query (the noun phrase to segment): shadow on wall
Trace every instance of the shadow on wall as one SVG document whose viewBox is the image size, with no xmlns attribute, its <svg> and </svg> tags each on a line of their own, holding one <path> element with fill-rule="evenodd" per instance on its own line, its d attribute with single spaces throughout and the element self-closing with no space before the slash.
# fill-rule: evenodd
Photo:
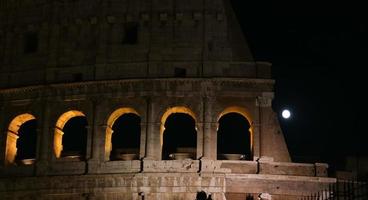
<svg viewBox="0 0 368 200">
<path fill-rule="evenodd" d="M 271 195 L 267 193 L 253 194 L 247 193 L 246 196 L 239 197 L 236 197 L 236 199 L 253 200 L 272 200 L 272 196 Z M 194 200 L 212 200 L 212 195 L 210 192 L 207 197 L 207 195 L 206 192 L 202 191 L 198 191 L 200 192 L 197 192 L 196 199 Z"/>
<path fill-rule="evenodd" d="M 210 194 L 207 196 L 206 192 L 202 191 L 198 192 L 197 191 L 196 199 L 194 200 L 212 200 L 212 195 Z"/>
</svg>

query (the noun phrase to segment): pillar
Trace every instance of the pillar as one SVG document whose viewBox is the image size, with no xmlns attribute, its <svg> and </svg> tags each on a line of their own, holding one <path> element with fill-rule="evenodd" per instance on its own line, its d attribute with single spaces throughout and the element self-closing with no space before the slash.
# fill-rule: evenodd
<svg viewBox="0 0 368 200">
<path fill-rule="evenodd" d="M 140 141 L 139 158 L 140 159 L 144 158 L 146 154 L 146 145 L 144 145 L 148 142 L 146 141 L 147 135 L 147 123 L 145 122 L 141 122 L 141 126 Z M 141 121 L 143 118 L 144 117 L 141 117 Z"/>
<path fill-rule="evenodd" d="M 204 113 L 203 118 L 204 118 L 203 129 L 203 159 L 208 159 L 215 160 L 216 158 L 216 154 L 215 156 L 216 150 L 216 142 L 218 142 L 214 140 L 218 138 L 216 136 L 217 122 L 213 122 L 213 111 L 212 113 L 214 103 L 214 99 L 210 97 L 205 97 L 203 100 Z"/>
<path fill-rule="evenodd" d="M 54 124 L 50 124 L 50 114 L 51 110 L 47 101 L 43 101 L 45 102 L 42 102 L 43 106 L 43 111 L 42 116 L 38 122 L 38 124 L 39 124 L 37 133 L 38 133 L 37 141 L 38 143 L 36 161 L 36 175 L 39 176 L 43 175 L 47 175 L 47 171 L 50 160 L 52 157 L 54 153 L 53 146 L 54 148 L 54 144 L 52 141 L 53 138 L 55 133 L 53 128 Z M 62 138 L 62 133 L 61 136 Z M 62 150 L 62 145 L 61 148 Z"/>
<path fill-rule="evenodd" d="M 97 173 L 99 170 L 99 166 L 100 162 L 104 161 L 103 157 L 101 160 L 101 154 L 104 150 L 102 143 L 103 142 L 104 142 L 105 133 L 103 127 L 98 124 L 100 117 L 100 113 L 104 113 L 103 112 L 99 112 L 98 108 L 98 104 L 102 103 L 98 99 L 92 98 L 91 100 L 90 98 L 91 104 L 91 110 L 89 118 L 90 119 L 92 118 L 91 122 L 92 122 L 88 129 L 87 146 L 86 156 L 88 164 L 88 169 L 87 173 Z"/>
<path fill-rule="evenodd" d="M 158 159 L 158 156 L 156 152 L 156 148 L 158 148 L 156 144 L 157 137 L 155 136 L 158 134 L 157 129 L 159 132 L 160 123 L 155 122 L 156 118 L 154 114 L 154 110 L 155 106 L 151 99 L 147 99 L 147 111 L 146 116 L 147 114 L 146 133 L 146 141 L 145 146 L 146 144 L 145 159 L 147 160 L 151 160 Z"/>
</svg>

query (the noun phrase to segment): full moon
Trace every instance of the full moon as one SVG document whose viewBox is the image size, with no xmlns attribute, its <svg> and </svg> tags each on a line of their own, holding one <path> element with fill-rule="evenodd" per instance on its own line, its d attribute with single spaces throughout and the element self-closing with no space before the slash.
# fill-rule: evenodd
<svg viewBox="0 0 368 200">
<path fill-rule="evenodd" d="M 282 117 L 285 119 L 289 119 L 291 116 L 291 112 L 288 110 L 286 109 L 282 111 Z"/>
</svg>

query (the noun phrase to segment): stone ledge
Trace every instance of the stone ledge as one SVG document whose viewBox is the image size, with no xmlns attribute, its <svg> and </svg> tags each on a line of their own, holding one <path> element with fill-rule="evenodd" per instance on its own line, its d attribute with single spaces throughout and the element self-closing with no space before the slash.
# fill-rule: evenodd
<svg viewBox="0 0 368 200">
<path fill-rule="evenodd" d="M 256 174 L 257 172 L 257 162 L 255 161 L 220 161 L 221 163 L 221 168 L 225 168 L 230 169 L 231 173 L 244 174 Z"/>
<path fill-rule="evenodd" d="M 47 175 L 75 175 L 82 174 L 86 173 L 86 162 L 84 161 L 75 162 L 73 161 L 56 161 L 58 162 L 54 162 L 49 165 L 49 170 L 47 173 Z"/>
<path fill-rule="evenodd" d="M 130 161 L 112 161 L 101 163 L 100 168 L 98 169 L 100 173 L 137 173 L 141 171 L 141 161 L 139 160 L 134 160 Z"/>
<path fill-rule="evenodd" d="M 33 176 L 35 171 L 36 166 L 34 165 L 26 165 L 22 166 L 1 166 L 0 169 L 0 177 L 8 177 L 13 176 L 11 177 L 25 176 L 25 177 L 29 176 Z"/>
<path fill-rule="evenodd" d="M 309 177 L 305 176 L 297 176 L 275 175 L 250 174 L 246 175 L 232 174 L 226 174 L 226 191 L 233 193 L 261 193 L 266 191 L 275 195 L 302 195 L 306 193 L 312 193 L 316 192 L 321 191 L 328 188 L 331 184 L 336 183 L 336 179 L 334 178 Z"/>
<path fill-rule="evenodd" d="M 199 165 L 200 161 L 196 160 L 170 160 L 164 161 L 166 160 L 161 161 L 145 160 L 143 163 L 143 171 L 146 172 L 197 172 L 200 170 Z"/>
<path fill-rule="evenodd" d="M 315 176 L 315 169 L 313 164 L 301 164 L 289 163 L 269 162 L 260 162 L 259 171 L 260 174 L 264 174 L 285 175 L 290 175 L 309 176 Z"/>
</svg>

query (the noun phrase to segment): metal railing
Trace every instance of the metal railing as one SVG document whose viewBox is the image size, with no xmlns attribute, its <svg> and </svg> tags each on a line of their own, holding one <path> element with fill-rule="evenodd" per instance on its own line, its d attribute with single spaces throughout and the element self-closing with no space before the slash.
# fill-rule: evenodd
<svg viewBox="0 0 368 200">
<path fill-rule="evenodd" d="M 298 199 L 301 200 L 368 200 L 368 182 L 359 181 L 345 180 L 338 180 L 335 184 L 331 184 L 328 189 L 322 190 L 318 192 L 304 196 L 299 197 Z"/>
</svg>

